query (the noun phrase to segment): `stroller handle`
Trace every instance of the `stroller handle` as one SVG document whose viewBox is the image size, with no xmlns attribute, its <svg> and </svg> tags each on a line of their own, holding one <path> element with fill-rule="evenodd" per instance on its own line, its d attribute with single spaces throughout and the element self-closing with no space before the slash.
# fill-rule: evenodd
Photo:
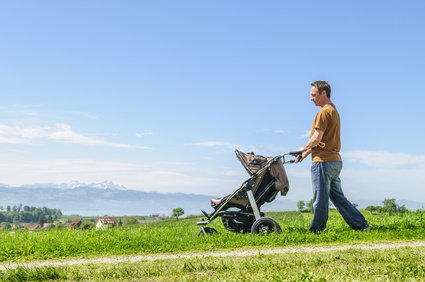
<svg viewBox="0 0 425 282">
<path fill-rule="evenodd" d="M 279 156 L 282 160 L 283 164 L 288 163 L 295 163 L 295 159 L 292 159 L 287 161 L 285 160 L 285 156 L 291 156 L 296 158 L 297 157 L 303 153 L 300 151 L 290 151 L 292 152 L 287 152 L 282 154 Z"/>
<path fill-rule="evenodd" d="M 293 151 L 291 152 L 286 153 L 283 155 L 287 154 L 285 155 L 297 156 L 303 153 L 301 152 L 303 151 Z"/>
</svg>

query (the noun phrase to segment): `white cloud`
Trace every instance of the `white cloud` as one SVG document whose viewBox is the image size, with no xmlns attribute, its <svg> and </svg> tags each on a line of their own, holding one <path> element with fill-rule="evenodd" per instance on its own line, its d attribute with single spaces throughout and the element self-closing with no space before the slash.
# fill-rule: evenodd
<svg viewBox="0 0 425 282">
<path fill-rule="evenodd" d="M 241 176 L 242 174 L 240 172 L 232 170 L 230 170 L 223 173 L 225 174 L 223 175 L 231 177 L 236 176 Z"/>
<path fill-rule="evenodd" d="M 225 141 L 205 141 L 201 142 L 194 143 L 192 144 L 199 147 L 208 148 L 212 148 L 219 149 L 219 152 L 228 152 L 237 149 L 243 152 L 254 152 L 261 155 L 265 155 L 270 156 L 280 154 L 288 150 L 289 149 L 282 146 L 280 146 L 265 144 L 255 145 L 237 144 Z"/>
<path fill-rule="evenodd" d="M 343 157 L 345 157 L 350 161 L 364 165 L 370 167 L 398 167 L 408 165 L 425 165 L 425 155 L 411 155 L 404 153 L 399 153 L 383 151 L 373 151 L 359 150 L 357 151 L 351 151 L 343 153 Z"/>
<path fill-rule="evenodd" d="M 0 143 L 19 144 L 23 144 L 30 143 L 34 139 L 42 137 L 46 131 L 46 127 L 29 127 L 11 126 L 3 124 L 0 124 Z"/>
<path fill-rule="evenodd" d="M 302 139 L 309 138 L 311 133 L 311 130 L 309 130 L 303 133 L 303 134 L 298 137 L 298 139 Z"/>
<path fill-rule="evenodd" d="M 343 152 L 343 159 L 347 161 L 344 163 L 345 168 L 342 172 L 342 177 L 346 188 L 353 194 L 356 199 L 371 199 L 380 200 L 387 198 L 406 199 L 416 201 L 423 202 L 425 198 L 425 191 L 423 188 L 425 185 L 425 155 L 414 155 L 397 152 L 359 150 L 355 151 Z"/>
<path fill-rule="evenodd" d="M 295 164 L 291 165 L 287 164 L 285 167 L 286 173 L 287 171 L 288 178 L 298 177 L 301 178 L 309 178 L 311 177 L 310 168 L 300 169 L 299 167 L 294 167 L 299 165 Z M 288 168 L 289 167 L 291 168 Z"/>
<path fill-rule="evenodd" d="M 274 133 L 277 134 L 285 134 L 288 132 L 284 130 L 274 130 Z"/>
<path fill-rule="evenodd" d="M 17 137 L 13 137 L 1 136 L 0 134 L 0 143 L 13 144 L 29 144 L 30 142 L 30 140 L 25 139 Z"/>
<path fill-rule="evenodd" d="M 236 145 L 229 142 L 221 141 L 204 141 L 202 142 L 198 142 L 193 144 L 200 147 L 205 147 L 209 148 L 214 147 L 225 147 L 230 148 L 228 147 L 235 148 Z"/>
<path fill-rule="evenodd" d="M 143 138 L 148 136 L 152 136 L 154 134 L 151 132 L 143 132 L 141 133 L 136 133 L 136 136 L 140 138 Z"/>
<path fill-rule="evenodd" d="M 52 132 L 48 134 L 48 138 L 57 141 L 66 142 L 76 144 L 86 145 L 93 146 L 105 146 L 121 148 L 132 148 L 145 149 L 149 149 L 148 147 L 133 145 L 117 143 L 110 142 L 89 137 L 79 134 L 73 131 L 69 125 L 65 124 L 55 124 L 55 128 Z"/>
<path fill-rule="evenodd" d="M 37 183 L 67 183 L 71 181 L 77 181 L 86 183 L 99 182 L 103 181 L 107 179 L 119 185 L 124 185 L 126 188 L 146 191 L 169 192 L 179 192 L 203 194 L 214 194 L 222 192 L 223 186 L 229 193 L 229 187 L 234 187 L 233 183 L 214 177 L 203 176 L 195 172 L 188 170 L 180 163 L 168 163 L 167 166 L 164 162 L 151 164 L 107 161 L 100 161 L 92 159 L 42 159 L 40 160 L 0 160 L 0 178 L 2 183 L 14 186 Z"/>
<path fill-rule="evenodd" d="M 99 115 L 91 112 L 86 112 L 74 111 L 70 111 L 68 112 L 64 112 L 62 113 L 67 114 L 79 116 L 89 119 L 94 120 L 98 120 L 100 119 Z"/>
<path fill-rule="evenodd" d="M 376 200 L 381 201 L 386 198 L 394 198 L 398 200 L 409 200 L 419 202 L 424 202 L 425 196 L 425 161 L 423 155 L 412 155 L 404 153 L 400 153 L 376 151 L 351 151 L 349 152 L 343 152 L 344 167 L 341 173 L 342 187 L 345 194 L 350 201 L 365 200 Z M 305 160 L 302 164 L 296 165 L 285 165 L 291 187 L 287 198 L 294 200 L 309 199 L 312 197 L 311 190 L 310 160 Z"/>
<path fill-rule="evenodd" d="M 12 126 L 0 124 L 0 143 L 17 144 L 29 144 L 38 139 L 42 139 L 83 145 L 94 146 L 104 146 L 122 148 L 151 149 L 148 147 L 144 146 L 116 143 L 90 137 L 78 133 L 72 130 L 68 124 L 58 123 L 54 127 L 44 126 L 34 127 Z"/>
<path fill-rule="evenodd" d="M 349 167 L 342 172 L 343 185 L 344 189 L 348 189 L 355 197 L 357 199 L 375 199 L 375 200 L 387 198 L 405 199 L 414 201 L 423 202 L 425 198 L 425 191 L 423 188 L 425 185 L 424 167 L 418 168 L 401 169 L 385 167 L 386 168 L 378 168 L 356 169 Z"/>
</svg>

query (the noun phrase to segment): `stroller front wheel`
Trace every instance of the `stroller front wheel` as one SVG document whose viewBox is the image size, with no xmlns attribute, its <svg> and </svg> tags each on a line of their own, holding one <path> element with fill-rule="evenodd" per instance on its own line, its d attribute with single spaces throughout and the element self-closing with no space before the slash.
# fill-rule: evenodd
<svg viewBox="0 0 425 282">
<path fill-rule="evenodd" d="M 270 218 L 263 217 L 255 221 L 251 228 L 251 232 L 254 234 L 262 234 L 264 235 L 269 234 L 274 232 L 278 234 L 282 232 L 281 228 L 277 222 Z"/>
<path fill-rule="evenodd" d="M 198 236 L 211 235 L 216 234 L 218 233 L 216 229 L 209 227 L 202 227 L 202 229 L 203 230 L 199 231 Z"/>
</svg>

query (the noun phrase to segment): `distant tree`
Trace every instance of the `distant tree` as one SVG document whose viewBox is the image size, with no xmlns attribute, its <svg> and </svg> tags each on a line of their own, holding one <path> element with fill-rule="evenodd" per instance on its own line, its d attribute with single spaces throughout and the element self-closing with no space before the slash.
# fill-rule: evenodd
<svg viewBox="0 0 425 282">
<path fill-rule="evenodd" d="M 12 222 L 15 223 L 19 222 L 19 218 L 18 214 L 14 213 L 12 216 Z"/>
<path fill-rule="evenodd" d="M 33 222 L 33 216 L 30 212 L 26 211 L 24 211 L 20 213 L 20 221 L 23 222 Z"/>
<path fill-rule="evenodd" d="M 383 212 L 383 207 L 381 206 L 368 206 L 364 209 L 372 213 L 379 213 Z"/>
<path fill-rule="evenodd" d="M 182 216 L 184 214 L 184 210 L 181 208 L 174 208 L 172 211 L 172 216 L 176 218 L 177 221 L 178 219 L 178 217 Z"/>
<path fill-rule="evenodd" d="M 42 225 L 41 226 L 45 223 L 46 223 L 46 221 L 45 217 L 41 214 L 38 219 L 38 224 Z"/>
<path fill-rule="evenodd" d="M 313 212 L 313 200 L 312 199 L 306 204 L 307 206 L 307 210 L 311 212 Z"/>
<path fill-rule="evenodd" d="M 398 207 L 394 198 L 390 198 L 392 199 L 384 199 L 383 203 L 384 205 L 384 211 L 391 215 L 397 212 L 398 211 Z"/>
<path fill-rule="evenodd" d="M 358 204 L 354 202 L 353 201 L 352 205 L 357 208 L 358 206 Z"/>
<path fill-rule="evenodd" d="M 89 229 L 93 229 L 95 226 L 95 224 L 93 222 L 89 221 L 83 221 L 81 224 L 80 228 L 85 230 Z"/>
<path fill-rule="evenodd" d="M 128 216 L 130 217 L 125 217 L 124 221 L 124 225 L 133 225 L 138 224 L 138 221 L 136 217 Z"/>
<path fill-rule="evenodd" d="M 11 207 L 9 204 L 6 209 L 7 212 L 11 212 Z"/>
<path fill-rule="evenodd" d="M 306 211 L 305 210 L 305 202 L 302 200 L 301 200 L 297 202 L 297 207 L 300 212 Z"/>
<path fill-rule="evenodd" d="M 403 213 L 407 212 L 409 210 L 404 206 L 406 205 L 401 205 L 403 206 L 398 206 L 398 212 Z"/>
</svg>

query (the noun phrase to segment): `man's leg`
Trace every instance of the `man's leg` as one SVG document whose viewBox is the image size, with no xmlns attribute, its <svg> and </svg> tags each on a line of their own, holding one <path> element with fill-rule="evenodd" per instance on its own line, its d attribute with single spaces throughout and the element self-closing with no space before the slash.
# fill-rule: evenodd
<svg viewBox="0 0 425 282">
<path fill-rule="evenodd" d="M 364 217 L 359 211 L 344 195 L 341 186 L 341 181 L 339 177 L 339 172 L 338 175 L 332 180 L 330 189 L 330 193 L 329 195 L 332 202 L 336 208 L 340 213 L 349 226 L 357 230 L 365 230 L 368 226 L 367 222 Z M 341 167 L 342 169 L 342 162 Z"/>
<path fill-rule="evenodd" d="M 310 225 L 310 232 L 318 232 L 324 230 L 326 226 L 328 218 L 329 198 L 330 182 L 326 174 L 324 166 L 322 162 L 314 162 L 311 167 L 311 171 L 313 191 L 313 205 L 314 215 Z"/>
</svg>

